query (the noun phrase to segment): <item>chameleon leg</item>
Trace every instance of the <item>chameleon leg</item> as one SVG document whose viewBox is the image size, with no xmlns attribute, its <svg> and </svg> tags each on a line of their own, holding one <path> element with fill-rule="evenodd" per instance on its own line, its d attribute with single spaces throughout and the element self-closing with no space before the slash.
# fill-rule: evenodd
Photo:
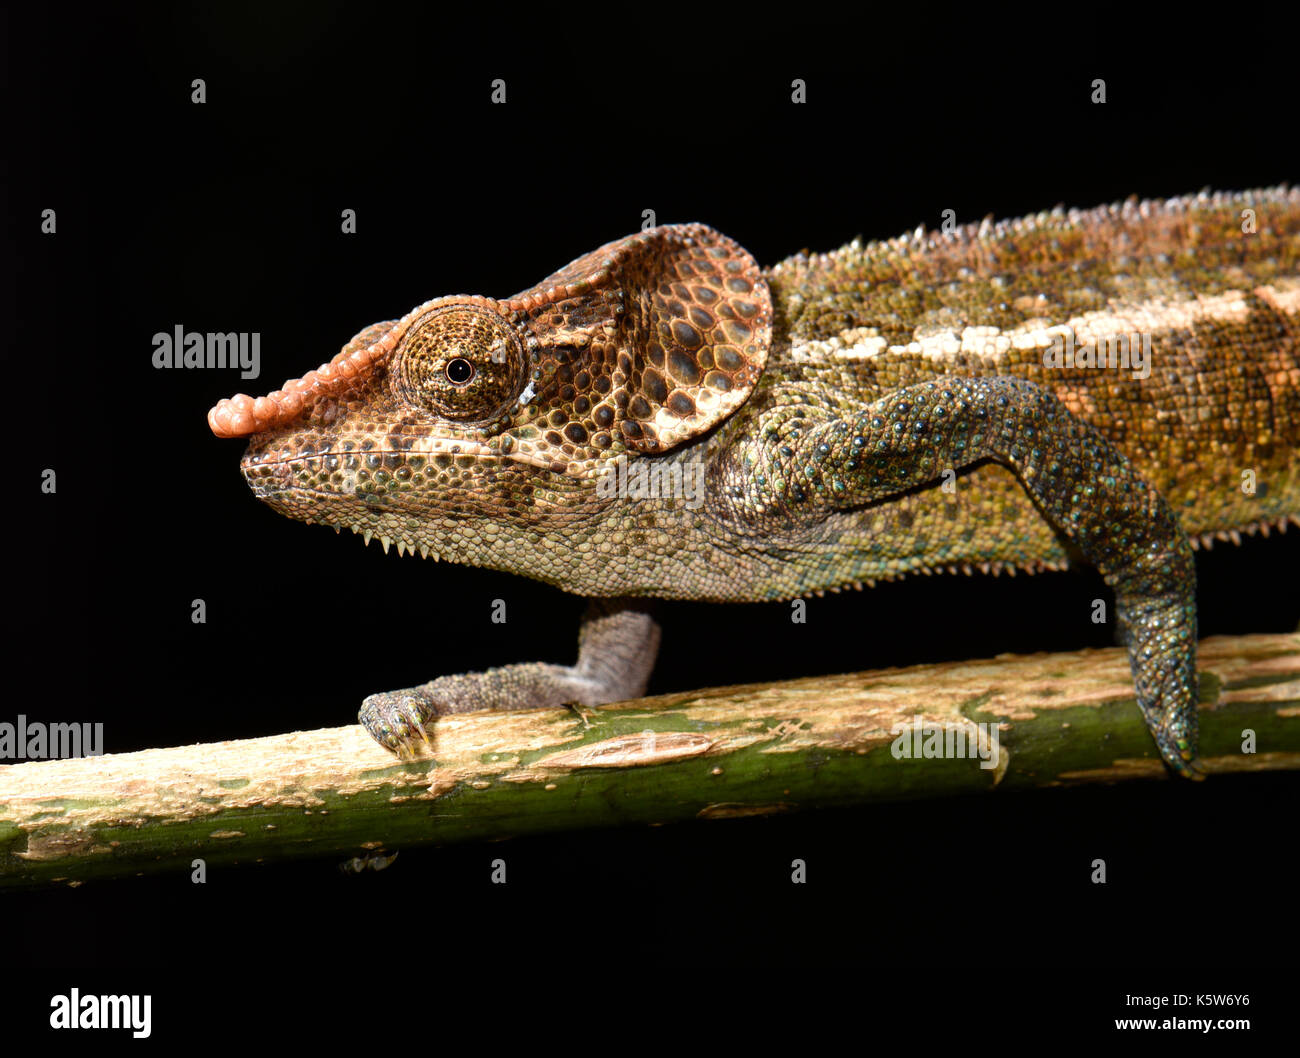
<svg viewBox="0 0 1300 1058">
<path fill-rule="evenodd" d="M 761 446 L 741 455 L 749 477 L 747 486 L 770 516 L 798 517 L 798 511 L 859 506 L 938 479 L 944 473 L 988 457 L 1012 467 L 1052 524 L 1078 546 L 1116 594 L 1116 608 L 1135 681 L 1138 703 L 1166 764 L 1183 775 L 1198 777 L 1195 570 L 1190 544 L 1166 501 L 1103 435 L 1073 416 L 1053 394 L 1036 384 L 1009 376 L 977 379 L 956 378 L 910 386 L 880 397 L 851 418 L 809 420 L 804 409 L 784 407 L 769 415 Z"/>
<path fill-rule="evenodd" d="M 376 741 L 402 756 L 410 756 L 429 742 L 424 726 L 440 715 L 477 711 L 556 707 L 571 703 L 592 706 L 642 695 L 659 647 L 660 630 L 645 604 L 625 599 L 591 601 L 580 628 L 578 661 L 572 666 L 536 662 L 509 665 L 480 672 L 440 677 L 417 687 L 369 695 L 363 702 L 358 719 Z"/>
</svg>

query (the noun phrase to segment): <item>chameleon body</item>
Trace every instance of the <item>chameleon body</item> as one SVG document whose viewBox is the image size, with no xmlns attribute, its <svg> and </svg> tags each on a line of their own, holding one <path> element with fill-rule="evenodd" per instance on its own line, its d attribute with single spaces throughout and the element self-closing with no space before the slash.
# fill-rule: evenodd
<svg viewBox="0 0 1300 1058">
<path fill-rule="evenodd" d="M 1165 762 L 1177 772 L 1196 776 L 1195 545 L 1300 520 L 1300 192 L 1284 188 L 1048 213 L 793 257 L 765 271 L 734 241 L 703 225 L 663 225 L 603 246 L 512 299 L 448 296 L 360 332 L 331 362 L 265 397 L 224 399 L 208 415 L 218 436 L 250 436 L 241 469 L 257 496 L 292 518 L 349 528 L 428 556 L 524 574 L 592 599 L 575 666 L 526 664 L 455 676 L 365 699 L 361 722 L 394 751 L 415 751 L 430 720 L 445 712 L 609 701 L 641 694 L 653 662 L 659 630 L 638 599 L 781 600 L 918 572 L 1048 570 L 1078 557 L 1097 566 L 1113 591 L 1141 708 Z"/>
</svg>

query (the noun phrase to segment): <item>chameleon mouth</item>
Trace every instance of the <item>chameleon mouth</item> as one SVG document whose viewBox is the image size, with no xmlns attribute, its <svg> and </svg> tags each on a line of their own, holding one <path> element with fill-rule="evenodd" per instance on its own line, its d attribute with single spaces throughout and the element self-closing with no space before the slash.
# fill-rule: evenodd
<svg viewBox="0 0 1300 1058">
<path fill-rule="evenodd" d="M 301 457 L 281 458 L 275 453 L 257 452 L 252 445 L 241 461 L 241 470 L 255 497 L 285 515 L 299 521 L 331 527 L 338 533 L 345 529 L 362 536 L 366 545 L 376 538 L 386 552 L 395 544 L 400 554 L 418 553 L 435 561 L 452 559 L 437 552 L 403 525 L 408 521 L 382 494 L 359 494 L 349 486 L 299 481 L 299 475 L 308 472 L 308 461 L 331 457 Z"/>
<path fill-rule="evenodd" d="M 340 453 L 327 448 L 318 450 L 310 445 L 297 446 L 269 434 L 253 435 L 240 463 L 240 469 L 247 485 L 257 498 L 293 517 L 313 521 L 326 521 L 331 506 L 337 506 L 344 512 L 368 511 L 377 514 L 390 509 L 389 499 L 380 489 L 372 493 L 363 486 L 373 472 L 366 472 L 367 461 L 354 452 Z M 373 457 L 377 466 L 395 458 L 389 453 L 387 458 Z"/>
<path fill-rule="evenodd" d="M 240 459 L 240 470 L 249 486 L 256 494 L 266 490 L 287 489 L 293 486 L 295 460 L 291 458 L 280 459 L 263 450 L 257 450 L 254 440 Z"/>
<path fill-rule="evenodd" d="M 278 451 L 258 444 L 259 437 L 255 436 L 240 461 L 240 470 L 249 487 L 259 499 L 268 500 L 294 493 L 314 494 L 329 496 L 346 496 L 350 494 L 341 488 L 322 487 L 319 480 L 321 473 L 332 460 L 328 453 L 321 455 L 285 450 Z"/>
</svg>

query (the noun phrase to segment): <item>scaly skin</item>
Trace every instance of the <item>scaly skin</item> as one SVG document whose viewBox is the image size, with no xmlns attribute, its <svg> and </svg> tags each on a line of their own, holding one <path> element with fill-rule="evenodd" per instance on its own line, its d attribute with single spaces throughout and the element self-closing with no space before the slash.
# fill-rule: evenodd
<svg viewBox="0 0 1300 1058">
<path fill-rule="evenodd" d="M 925 570 L 1040 571 L 1079 556 L 1098 567 L 1114 592 L 1142 710 L 1163 758 L 1176 772 L 1197 776 L 1194 545 L 1300 519 L 1300 192 L 1276 189 L 1048 214 L 792 258 L 764 272 L 736 243 L 702 225 L 662 226 L 601 247 L 516 298 L 444 297 L 363 331 L 330 363 L 264 398 L 223 400 L 208 415 L 218 436 L 252 436 L 241 467 L 255 494 L 291 517 L 343 527 L 443 559 L 517 572 L 592 598 L 576 666 L 515 665 L 368 697 L 360 715 L 371 734 L 397 752 L 418 748 L 430 719 L 447 712 L 611 701 L 642 692 L 659 632 L 635 596 L 734 601 L 777 600 Z M 1069 335 L 1077 352 L 1124 334 L 1150 355 L 1122 369 L 1053 360 Z M 651 497 L 607 488 L 613 469 L 652 471 L 664 485 Z"/>
</svg>

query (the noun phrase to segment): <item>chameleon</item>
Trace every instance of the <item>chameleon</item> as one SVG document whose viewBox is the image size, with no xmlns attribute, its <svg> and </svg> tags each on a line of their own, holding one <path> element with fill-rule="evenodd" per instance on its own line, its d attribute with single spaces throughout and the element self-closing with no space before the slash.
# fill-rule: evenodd
<svg viewBox="0 0 1300 1058">
<path fill-rule="evenodd" d="M 402 757 L 420 753 L 438 716 L 478 710 L 597 705 L 642 695 L 660 645 L 653 598 L 735 602 L 789 600 L 919 573 L 1048 571 L 1079 561 L 1096 567 L 1113 595 L 1117 629 L 1130 661 L 1137 703 L 1165 765 L 1180 776 L 1203 777 L 1197 749 L 1195 548 L 1300 521 L 1300 190 L 1281 187 L 1047 212 L 847 245 L 827 254 L 801 252 L 766 269 L 730 237 L 700 223 L 653 226 L 584 254 L 530 289 L 508 298 L 443 296 L 362 330 L 328 362 L 264 396 L 223 398 L 207 415 L 216 436 L 249 438 L 240 469 L 255 495 L 283 514 L 434 558 L 521 574 L 587 598 L 575 665 L 523 662 L 365 697 L 359 719 L 377 741 Z"/>
</svg>

